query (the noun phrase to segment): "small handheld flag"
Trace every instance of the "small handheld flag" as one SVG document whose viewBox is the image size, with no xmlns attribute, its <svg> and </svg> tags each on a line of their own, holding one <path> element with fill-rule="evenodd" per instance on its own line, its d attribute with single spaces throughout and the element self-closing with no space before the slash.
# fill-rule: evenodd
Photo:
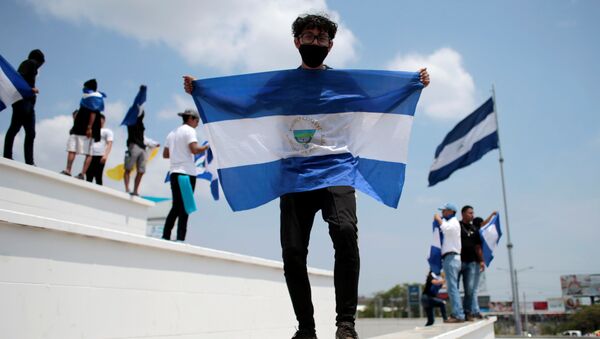
<svg viewBox="0 0 600 339">
<path fill-rule="evenodd" d="M 18 72 L 0 55 L 0 111 L 1 111 L 8 106 L 24 98 L 31 97 L 35 95 L 32 89 Z"/>
<path fill-rule="evenodd" d="M 479 231 L 480 236 L 482 243 L 482 250 L 485 264 L 488 268 L 490 264 L 494 257 L 494 252 L 497 246 L 502 235 L 502 231 L 501 231 L 499 215 L 497 213 L 489 223 L 481 227 Z"/>
</svg>

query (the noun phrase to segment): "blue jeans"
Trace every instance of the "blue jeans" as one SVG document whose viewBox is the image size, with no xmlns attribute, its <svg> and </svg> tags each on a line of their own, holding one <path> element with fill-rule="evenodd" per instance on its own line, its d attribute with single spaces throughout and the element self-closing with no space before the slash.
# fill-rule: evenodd
<svg viewBox="0 0 600 339">
<path fill-rule="evenodd" d="M 472 310 L 471 314 L 474 315 L 478 315 L 480 314 L 480 310 L 478 302 L 478 291 L 481 273 L 479 269 L 479 264 L 477 264 L 474 276 L 474 281 L 473 296 L 471 308 Z"/>
<path fill-rule="evenodd" d="M 475 281 L 475 275 L 479 276 L 478 275 L 479 271 L 479 264 L 476 262 L 463 262 L 462 265 L 460 274 L 462 275 L 464 294 L 463 307 L 466 314 L 472 315 L 476 314 L 474 311 L 474 303 L 477 304 L 476 298 L 477 298 L 476 288 Z"/>
<path fill-rule="evenodd" d="M 461 263 L 460 255 L 456 254 L 449 254 L 444 257 L 442 261 L 443 269 L 446 275 L 446 281 L 448 293 L 452 309 L 451 315 L 455 318 L 459 319 L 464 320 L 464 316 L 461 299 L 458 286 L 459 273 L 461 269 L 462 261 Z"/>
</svg>

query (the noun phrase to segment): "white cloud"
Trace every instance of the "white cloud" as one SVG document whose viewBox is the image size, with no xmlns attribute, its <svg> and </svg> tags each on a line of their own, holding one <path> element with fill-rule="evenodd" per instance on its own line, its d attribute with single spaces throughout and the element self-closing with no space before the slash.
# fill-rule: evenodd
<svg viewBox="0 0 600 339">
<path fill-rule="evenodd" d="M 169 107 L 161 110 L 156 115 L 161 119 L 167 120 L 171 120 L 177 117 L 177 113 L 185 110 L 186 109 L 197 109 L 190 95 L 172 94 L 173 103 Z"/>
<path fill-rule="evenodd" d="M 453 120 L 465 116 L 476 108 L 474 99 L 475 89 L 473 78 L 463 67 L 461 54 L 450 48 L 442 48 L 429 55 L 412 54 L 406 55 L 397 55 L 386 67 L 393 70 L 417 70 L 426 67 L 430 75 L 431 83 L 422 93 L 419 106 L 426 115 L 437 120 Z"/>
<path fill-rule="evenodd" d="M 293 45 L 291 33 L 291 24 L 297 15 L 308 12 L 321 11 L 328 12 L 340 25 L 329 62 L 341 68 L 355 58 L 355 37 L 339 20 L 339 14 L 327 10 L 326 0 L 292 0 L 283 2 L 276 0 L 243 0 L 200 1 L 192 0 L 166 1 L 129 1 L 111 0 L 99 1 L 57 0 L 29 0 L 41 15 L 49 14 L 64 20 L 82 25 L 93 25 L 109 29 L 138 40 L 143 43 L 162 43 L 177 51 L 191 64 L 199 64 L 227 71 L 238 69 L 244 71 L 252 71 L 289 68 L 299 63 L 299 56 Z"/>
</svg>

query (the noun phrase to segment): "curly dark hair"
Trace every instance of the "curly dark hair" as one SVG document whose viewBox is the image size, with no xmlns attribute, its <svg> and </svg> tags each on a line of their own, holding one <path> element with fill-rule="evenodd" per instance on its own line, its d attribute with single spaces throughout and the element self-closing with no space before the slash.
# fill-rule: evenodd
<svg viewBox="0 0 600 339">
<path fill-rule="evenodd" d="M 300 16 L 293 22 L 292 26 L 292 30 L 293 36 L 297 38 L 304 30 L 309 29 L 316 28 L 320 30 L 328 33 L 330 39 L 334 39 L 337 31 L 338 25 L 330 19 L 327 15 L 323 13 L 324 14 L 305 14 Z"/>
</svg>

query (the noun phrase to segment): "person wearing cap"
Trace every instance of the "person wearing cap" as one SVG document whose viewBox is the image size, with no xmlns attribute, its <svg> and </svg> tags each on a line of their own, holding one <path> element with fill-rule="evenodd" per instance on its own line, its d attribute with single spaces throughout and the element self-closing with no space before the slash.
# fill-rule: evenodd
<svg viewBox="0 0 600 339">
<path fill-rule="evenodd" d="M 190 182 L 194 191 L 197 172 L 194 156 L 207 150 L 209 146 L 203 146 L 199 145 L 195 129 L 198 126 L 200 117 L 197 111 L 189 109 L 177 114 L 183 118 L 183 124 L 172 131 L 167 136 L 163 152 L 163 158 L 170 160 L 170 181 L 172 196 L 172 206 L 165 221 L 162 238 L 166 240 L 171 240 L 171 232 L 177 219 L 178 226 L 177 231 L 177 241 L 184 241 L 186 236 L 188 216 L 184 206 L 179 180 L 179 176 L 189 176 Z"/>
<path fill-rule="evenodd" d="M 28 58 L 19 65 L 18 72 L 31 87 L 35 95 L 31 97 L 20 100 L 12 104 L 13 112 L 9 128 L 6 133 L 4 145 L 4 158 L 13 159 L 13 148 L 14 140 L 21 127 L 25 129 L 24 152 L 25 164 L 34 165 L 34 156 L 35 122 L 35 111 L 34 107 L 36 102 L 36 97 L 39 92 L 35 85 L 38 69 L 45 63 L 45 56 L 38 48 L 30 52 Z"/>
<path fill-rule="evenodd" d="M 434 219 L 440 225 L 440 229 L 443 234 L 442 251 L 442 266 L 446 276 L 447 288 L 452 310 L 451 316 L 444 322 L 453 323 L 464 322 L 464 317 L 461 298 L 458 285 L 458 276 L 461 269 L 461 261 L 460 256 L 462 244 L 461 243 L 461 230 L 459 221 L 456 217 L 457 209 L 454 204 L 448 203 L 439 208 L 441 212 L 441 217 L 438 213 L 434 214 Z"/>
<path fill-rule="evenodd" d="M 106 95 L 97 91 L 98 85 L 96 79 L 90 79 L 84 83 L 83 90 L 83 96 L 76 114 L 74 112 L 74 120 L 67 143 L 67 162 L 66 169 L 60 173 L 71 176 L 72 165 L 77 154 L 85 155 L 82 171 L 75 177 L 83 180 L 92 160 L 92 143 L 101 141 L 101 123 L 100 114 L 104 107 L 103 99 Z"/>
</svg>

